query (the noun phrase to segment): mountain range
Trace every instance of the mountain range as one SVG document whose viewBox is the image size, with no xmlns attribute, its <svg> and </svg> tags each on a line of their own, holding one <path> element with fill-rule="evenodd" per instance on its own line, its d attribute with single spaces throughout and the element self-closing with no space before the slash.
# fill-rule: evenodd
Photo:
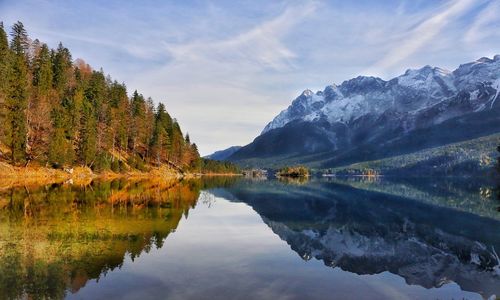
<svg viewBox="0 0 500 300">
<path fill-rule="evenodd" d="M 209 159 L 223 161 L 221 160 L 225 160 L 241 148 L 241 146 L 233 146 L 226 149 L 217 151 L 209 155 L 204 156 L 204 158 Z"/>
<path fill-rule="evenodd" d="M 329 85 L 322 91 L 306 90 L 294 100 L 289 107 L 278 114 L 251 143 L 239 149 L 226 158 L 245 166 L 276 166 L 299 163 L 322 169 L 348 166 L 354 163 L 378 160 L 399 155 L 404 155 L 428 149 L 479 138 L 500 132 L 500 54 L 490 58 L 484 57 L 472 62 L 460 65 L 455 71 L 449 71 L 441 68 L 428 66 L 414 70 L 408 70 L 403 74 L 387 81 L 377 77 L 360 76 L 346 81 L 339 85 Z M 486 156 L 491 156 L 495 149 L 483 149 Z M 478 166 L 485 164 L 478 162 Z"/>
</svg>

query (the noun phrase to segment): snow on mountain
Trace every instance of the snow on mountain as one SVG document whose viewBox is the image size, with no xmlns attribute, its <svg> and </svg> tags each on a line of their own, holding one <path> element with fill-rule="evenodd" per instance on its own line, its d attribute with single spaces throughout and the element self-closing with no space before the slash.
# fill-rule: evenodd
<svg viewBox="0 0 500 300">
<path fill-rule="evenodd" d="M 380 116 L 389 111 L 403 113 L 409 116 L 414 116 L 428 111 L 434 107 L 442 108 L 448 106 L 450 101 L 459 98 L 468 101 L 473 111 L 479 111 L 492 107 L 499 95 L 500 83 L 500 55 L 496 55 L 493 59 L 484 57 L 473 62 L 461 65 L 452 72 L 441 68 L 428 66 L 414 70 L 408 70 L 402 75 L 387 81 L 374 77 L 361 76 L 344 82 L 339 86 L 334 85 L 328 86 L 322 91 L 314 93 L 307 89 L 298 97 L 292 103 L 289 107 L 278 114 L 263 130 L 263 134 L 273 129 L 280 128 L 295 120 L 310 121 L 327 120 L 331 123 L 349 123 L 363 116 Z M 439 117 L 440 122 L 457 115 L 456 111 L 448 115 L 442 112 Z"/>
<path fill-rule="evenodd" d="M 308 229 L 300 231 L 291 229 L 284 224 L 263 218 L 264 222 L 278 235 L 290 245 L 305 261 L 314 258 L 323 261 L 326 266 L 339 267 L 344 270 L 361 274 L 369 274 L 378 273 L 389 270 L 403 277 L 408 284 L 415 284 L 428 288 L 439 287 L 448 282 L 455 282 L 465 290 L 474 290 L 471 282 L 480 283 L 477 291 L 487 297 L 499 292 L 498 281 L 500 261 L 494 249 L 490 248 L 479 242 L 458 237 L 438 230 L 422 239 L 418 233 L 411 232 L 418 226 L 409 222 L 405 227 L 406 231 L 394 231 L 386 236 L 375 231 L 362 231 L 348 223 L 343 227 L 330 226 L 321 233 Z M 456 249 L 461 249 L 462 253 L 457 253 Z"/>
</svg>

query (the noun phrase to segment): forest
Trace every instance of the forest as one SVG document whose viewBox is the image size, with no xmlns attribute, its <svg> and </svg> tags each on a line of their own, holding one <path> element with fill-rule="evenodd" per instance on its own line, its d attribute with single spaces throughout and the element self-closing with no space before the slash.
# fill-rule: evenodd
<svg viewBox="0 0 500 300">
<path fill-rule="evenodd" d="M 153 100 L 134 90 L 129 97 L 126 85 L 113 79 L 101 70 L 95 70 L 80 58 L 74 60 L 69 50 L 61 42 L 55 50 L 37 39 L 30 39 L 23 24 L 19 21 L 10 28 L 10 40 L 2 21 L 0 27 L 0 160 L 18 166 L 38 165 L 59 168 L 75 165 L 86 166 L 97 172 L 107 170 L 122 172 L 132 168 L 145 172 L 151 166 L 166 164 L 190 172 L 209 172 L 208 168 L 213 168 L 218 172 L 232 172 L 237 170 L 236 166 L 202 160 L 198 152 L 197 145 L 191 141 L 188 134 L 184 135 L 178 122 L 170 116 L 163 103 L 154 104 Z"/>
</svg>

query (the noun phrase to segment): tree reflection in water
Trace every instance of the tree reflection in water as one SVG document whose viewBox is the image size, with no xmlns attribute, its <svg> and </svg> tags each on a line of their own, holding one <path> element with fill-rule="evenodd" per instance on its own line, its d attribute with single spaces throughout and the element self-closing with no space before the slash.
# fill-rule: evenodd
<svg viewBox="0 0 500 300">
<path fill-rule="evenodd" d="M 190 180 L 168 182 L 151 180 L 133 181 L 119 180 L 94 182 L 85 186 L 57 185 L 30 188 L 22 187 L 0 191 L 0 294 L 7 298 L 63 298 L 67 291 L 76 292 L 91 279 L 97 279 L 116 268 L 120 268 L 128 254 L 132 260 L 155 247 L 160 249 L 168 235 L 176 229 L 183 215 L 187 217 L 189 210 L 195 206 L 201 189 L 207 185 L 213 184 L 222 185 L 229 179 L 214 179 L 208 182 L 194 179 Z"/>
</svg>

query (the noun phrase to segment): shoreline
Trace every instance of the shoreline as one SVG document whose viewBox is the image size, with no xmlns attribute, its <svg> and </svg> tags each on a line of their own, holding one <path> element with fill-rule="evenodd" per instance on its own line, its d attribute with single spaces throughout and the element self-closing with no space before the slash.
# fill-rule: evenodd
<svg viewBox="0 0 500 300">
<path fill-rule="evenodd" d="M 88 185 L 94 180 L 104 180 L 127 179 L 134 180 L 145 179 L 178 180 L 201 177 L 204 176 L 208 177 L 223 176 L 242 176 L 238 174 L 208 173 L 207 174 L 199 173 L 182 173 L 167 166 L 155 167 L 148 171 L 144 172 L 136 170 L 132 170 L 124 173 L 118 173 L 108 170 L 98 173 L 93 172 L 89 167 L 74 167 L 68 170 L 37 166 L 17 167 L 4 162 L 0 162 L 0 189 L 5 189 L 22 186 L 46 185 L 55 184 L 63 184 L 67 182 L 79 185 Z"/>
</svg>

